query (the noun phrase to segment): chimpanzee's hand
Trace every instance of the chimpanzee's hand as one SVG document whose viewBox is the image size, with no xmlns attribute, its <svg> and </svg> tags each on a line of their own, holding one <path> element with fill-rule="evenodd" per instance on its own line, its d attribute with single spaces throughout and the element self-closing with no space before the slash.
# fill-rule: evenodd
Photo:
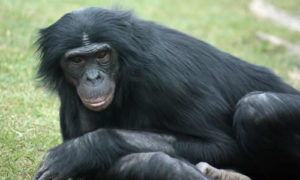
<svg viewBox="0 0 300 180">
<path fill-rule="evenodd" d="M 71 141 L 64 143 L 52 149 L 47 153 L 37 171 L 33 179 L 34 180 L 58 180 L 67 179 L 73 176 L 80 171 L 80 167 L 84 167 L 83 162 L 83 158 L 76 159 L 76 154 L 80 153 L 78 148 L 76 149 L 72 148 L 72 141 Z"/>
</svg>

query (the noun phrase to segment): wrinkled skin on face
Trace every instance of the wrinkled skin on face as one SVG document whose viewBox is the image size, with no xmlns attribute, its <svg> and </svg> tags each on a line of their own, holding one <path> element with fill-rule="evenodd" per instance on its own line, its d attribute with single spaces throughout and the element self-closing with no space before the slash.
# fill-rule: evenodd
<svg viewBox="0 0 300 180">
<path fill-rule="evenodd" d="M 108 107 L 114 98 L 114 94 L 116 85 L 116 78 L 119 64 L 118 64 L 116 52 L 106 43 L 96 43 L 90 44 L 78 48 L 72 49 L 66 52 L 63 59 L 61 61 L 61 67 L 68 82 L 75 86 L 77 93 L 85 107 L 91 110 L 96 111 L 100 111 Z"/>
</svg>

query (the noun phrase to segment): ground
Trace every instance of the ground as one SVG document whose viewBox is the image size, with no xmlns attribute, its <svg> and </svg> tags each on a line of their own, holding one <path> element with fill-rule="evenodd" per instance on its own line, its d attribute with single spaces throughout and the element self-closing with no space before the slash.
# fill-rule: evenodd
<svg viewBox="0 0 300 180">
<path fill-rule="evenodd" d="M 59 102 L 55 94 L 51 94 L 38 84 L 35 75 L 38 59 L 33 43 L 37 37 L 38 28 L 47 26 L 55 21 L 65 13 L 83 6 L 95 6 L 108 7 L 119 6 L 125 9 L 132 9 L 139 17 L 160 23 L 187 33 L 208 42 L 221 49 L 253 63 L 269 67 L 291 84 L 300 89 L 300 59 L 290 54 L 283 49 L 262 41 L 255 36 L 258 31 L 272 34 L 296 44 L 300 44 L 300 32 L 292 32 L 273 23 L 257 19 L 248 9 L 248 0 L 225 0 L 221 1 L 191 0 L 187 1 L 177 0 L 145 0 L 141 1 L 129 0 L 119 2 L 115 0 L 100 1 L 96 0 L 68 0 L 64 1 L 56 0 L 47 1 L 43 0 L 0 0 L 0 130 L 0 179 L 16 180 L 21 179 L 31 179 L 33 174 L 46 151 L 60 143 L 61 139 L 59 130 L 58 113 Z M 300 12 L 300 1 L 294 0 L 268 0 L 272 3 L 293 13 Z"/>
</svg>

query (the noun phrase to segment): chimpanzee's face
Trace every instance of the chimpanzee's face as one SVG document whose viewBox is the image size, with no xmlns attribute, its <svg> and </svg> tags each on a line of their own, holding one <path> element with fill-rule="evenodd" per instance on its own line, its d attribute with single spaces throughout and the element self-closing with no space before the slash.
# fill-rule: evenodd
<svg viewBox="0 0 300 180">
<path fill-rule="evenodd" d="M 99 111 L 104 109 L 113 101 L 116 84 L 116 78 L 119 67 L 116 51 L 107 44 L 105 43 L 85 43 L 84 46 L 67 51 L 61 61 L 61 66 L 63 70 L 65 76 L 68 82 L 75 86 L 78 94 L 83 104 L 89 109 L 95 111 Z"/>
</svg>

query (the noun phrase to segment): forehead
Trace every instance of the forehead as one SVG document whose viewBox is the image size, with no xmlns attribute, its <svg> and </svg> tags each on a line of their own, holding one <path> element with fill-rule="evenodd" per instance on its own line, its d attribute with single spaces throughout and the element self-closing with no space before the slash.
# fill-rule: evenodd
<svg viewBox="0 0 300 180">
<path fill-rule="evenodd" d="M 86 55 L 97 52 L 98 51 L 106 49 L 110 49 L 110 46 L 108 44 L 104 43 L 91 43 L 93 44 L 88 44 L 81 47 L 75 48 L 67 51 L 64 56 L 66 57 L 64 58 L 66 58 L 78 55 Z"/>
<path fill-rule="evenodd" d="M 133 32 L 127 29 L 131 27 L 128 23 L 128 20 L 131 15 L 131 13 L 123 11 L 106 10 L 104 9 L 92 7 L 78 9 L 65 15 L 52 25 L 46 28 L 41 31 L 41 38 L 44 44 L 44 47 L 48 47 L 49 51 L 55 51 L 59 57 L 68 56 L 76 52 L 89 53 L 96 50 L 97 48 L 101 48 L 101 46 L 95 46 L 94 42 L 95 43 L 107 43 L 111 46 L 116 50 L 117 50 L 129 43 L 130 39 L 129 33 Z M 122 34 L 122 38 L 118 38 L 121 36 Z"/>
</svg>

